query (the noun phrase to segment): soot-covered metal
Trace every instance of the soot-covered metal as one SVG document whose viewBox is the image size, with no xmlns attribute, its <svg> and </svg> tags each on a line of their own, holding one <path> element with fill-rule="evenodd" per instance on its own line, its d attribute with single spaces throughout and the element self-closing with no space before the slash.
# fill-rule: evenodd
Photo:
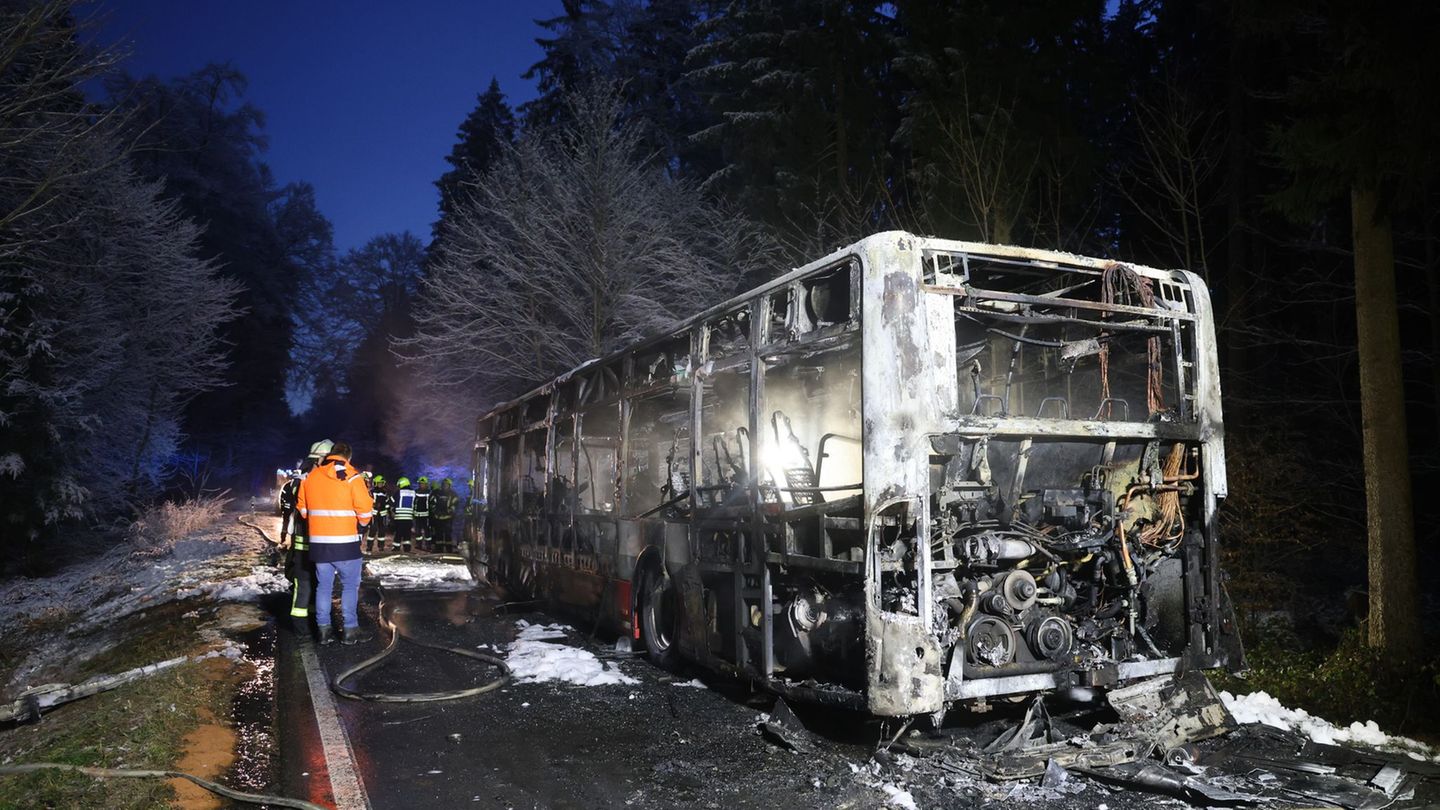
<svg viewBox="0 0 1440 810">
<path fill-rule="evenodd" d="M 675 656 L 754 680 L 784 694 L 859 708 L 881 715 L 915 715 L 1055 690 L 1094 690 L 1163 674 L 1240 663 L 1240 648 L 1219 576 L 1215 513 L 1226 489 L 1216 345 L 1207 290 L 1198 276 L 1057 253 L 883 232 L 688 320 L 669 333 L 584 366 L 480 418 L 475 471 L 484 503 L 471 525 L 472 564 L 483 574 L 544 594 L 640 640 L 662 663 Z"/>
</svg>

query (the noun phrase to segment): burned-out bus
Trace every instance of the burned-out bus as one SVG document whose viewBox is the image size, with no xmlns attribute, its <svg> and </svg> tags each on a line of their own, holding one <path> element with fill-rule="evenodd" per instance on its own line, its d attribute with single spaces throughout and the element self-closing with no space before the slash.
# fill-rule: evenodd
<svg viewBox="0 0 1440 810">
<path fill-rule="evenodd" d="M 1218 571 L 1216 510 L 1227 489 L 1213 315 L 1206 287 L 1198 275 L 1053 252 L 888 233 L 877 234 L 686 320 L 666 333 L 591 362 L 479 417 L 473 459 L 478 509 L 468 528 L 468 556 L 475 574 L 578 612 L 638 643 L 662 666 L 679 659 L 751 680 L 782 694 L 898 717 L 1051 690 L 1092 689 L 1164 673 L 1237 664 L 1241 653 Z"/>
</svg>

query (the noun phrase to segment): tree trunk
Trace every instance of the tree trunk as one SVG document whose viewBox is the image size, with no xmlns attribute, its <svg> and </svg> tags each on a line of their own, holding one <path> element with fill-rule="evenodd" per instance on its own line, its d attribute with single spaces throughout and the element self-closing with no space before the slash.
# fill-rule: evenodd
<svg viewBox="0 0 1440 810">
<path fill-rule="evenodd" d="M 1357 184 L 1352 187 L 1352 222 L 1365 484 L 1367 515 L 1369 594 L 1368 642 L 1371 646 L 1399 658 L 1410 658 L 1420 650 L 1419 608 L 1409 466 L 1391 225 L 1388 215 L 1379 209 L 1379 196 L 1374 186 Z"/>
<path fill-rule="evenodd" d="M 1225 343 L 1228 376 L 1224 381 L 1232 393 L 1249 393 L 1244 384 L 1248 367 L 1247 346 L 1250 338 L 1241 332 L 1247 320 L 1244 289 L 1251 279 L 1247 262 L 1244 199 L 1247 171 L 1246 161 L 1244 69 L 1244 46 L 1236 22 L 1232 16 L 1229 34 L 1230 39 L 1229 68 L 1227 79 L 1227 118 L 1229 126 L 1226 148 L 1227 195 L 1226 266 L 1222 294 L 1226 309 L 1224 321 L 1228 328 Z"/>
</svg>

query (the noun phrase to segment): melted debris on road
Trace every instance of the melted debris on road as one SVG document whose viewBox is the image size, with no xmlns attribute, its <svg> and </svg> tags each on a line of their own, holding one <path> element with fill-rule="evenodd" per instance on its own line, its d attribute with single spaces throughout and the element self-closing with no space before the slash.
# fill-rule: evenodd
<svg viewBox="0 0 1440 810">
<path fill-rule="evenodd" d="M 970 798 L 972 807 L 987 807 L 993 802 L 1027 802 L 1053 807 L 1098 807 L 1102 793 L 1113 806 L 1131 805 L 1134 794 L 1205 807 L 1256 806 L 1327 806 L 1354 810 L 1430 806 L 1440 798 L 1440 764 L 1409 756 L 1316 743 L 1295 733 L 1259 724 L 1239 726 L 1201 672 L 1192 672 L 1178 678 L 1159 677 L 1108 694 L 1113 722 L 1096 722 L 1097 710 L 1053 717 L 1042 697 L 1032 700 L 1021 719 L 927 731 L 913 730 L 882 742 L 868 768 L 877 778 L 898 770 L 916 796 L 950 805 L 958 795 Z M 782 700 L 757 729 L 773 743 L 798 753 L 813 751 L 818 742 Z"/>
</svg>

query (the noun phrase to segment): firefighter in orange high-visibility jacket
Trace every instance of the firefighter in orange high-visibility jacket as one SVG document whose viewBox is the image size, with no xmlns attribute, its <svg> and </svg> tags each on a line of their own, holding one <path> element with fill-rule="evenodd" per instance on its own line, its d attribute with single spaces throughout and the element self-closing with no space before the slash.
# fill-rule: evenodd
<svg viewBox="0 0 1440 810">
<path fill-rule="evenodd" d="M 351 448 L 346 444 L 337 442 L 326 457 L 300 484 L 298 510 L 306 519 L 309 531 L 310 557 L 316 572 L 316 617 L 321 645 L 331 643 L 335 637 L 331 605 L 334 583 L 337 574 L 341 582 L 342 640 L 348 646 L 374 637 L 360 630 L 358 618 L 358 592 L 363 564 L 360 532 L 373 518 L 373 501 L 362 474 L 350 465 Z"/>
</svg>

